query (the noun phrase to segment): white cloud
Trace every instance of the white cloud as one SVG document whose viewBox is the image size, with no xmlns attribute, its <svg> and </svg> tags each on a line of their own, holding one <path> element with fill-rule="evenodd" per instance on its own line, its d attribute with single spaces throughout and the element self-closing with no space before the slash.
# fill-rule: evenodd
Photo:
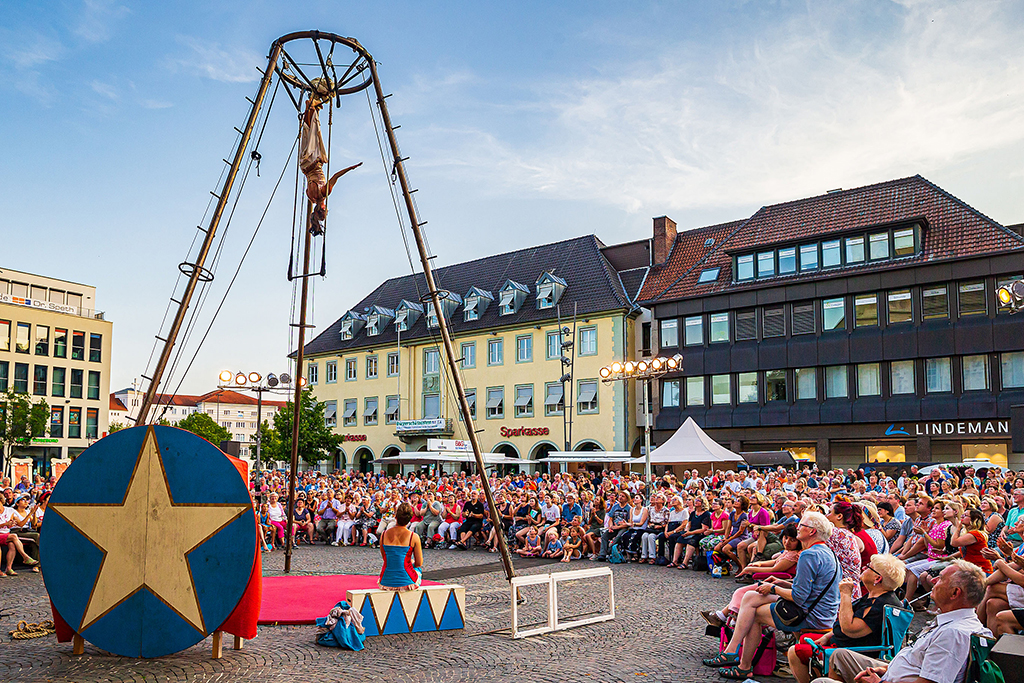
<svg viewBox="0 0 1024 683">
<path fill-rule="evenodd" d="M 89 42 L 95 43 L 104 42 L 111 38 L 115 24 L 130 13 L 130 9 L 114 0 L 84 0 L 81 14 L 72 30 L 74 34 Z"/>
<path fill-rule="evenodd" d="M 164 109 L 173 107 L 172 103 L 164 101 L 151 99 L 144 99 L 140 101 L 140 105 L 144 108 L 149 109 Z"/>
<path fill-rule="evenodd" d="M 183 37 L 178 41 L 187 48 L 188 52 L 185 56 L 170 60 L 169 65 L 172 69 L 182 69 L 194 72 L 216 81 L 234 83 L 252 82 L 258 80 L 260 75 L 255 67 L 266 63 L 266 59 L 251 51 L 238 49 L 233 51 L 222 48 L 219 44 L 206 42 L 198 39 Z"/>
<path fill-rule="evenodd" d="M 119 96 L 117 90 L 113 85 L 96 80 L 93 80 L 90 84 L 91 89 L 95 92 L 111 100 L 118 100 Z"/>
<path fill-rule="evenodd" d="M 608 203 L 633 212 L 710 208 L 778 201 L 937 169 L 1024 140 L 1019 114 L 1024 110 L 1024 48 L 1006 2 L 955 3 L 905 2 L 868 30 L 852 31 L 846 13 L 815 9 L 751 36 L 720 40 L 707 46 L 684 45 L 610 75 L 571 82 L 544 83 L 535 101 L 522 108 L 536 125 L 525 140 L 521 130 L 505 131 L 501 122 L 476 120 L 429 131 L 427 143 L 436 150 L 430 163 L 461 179 L 476 179 L 501 191 Z"/>
</svg>

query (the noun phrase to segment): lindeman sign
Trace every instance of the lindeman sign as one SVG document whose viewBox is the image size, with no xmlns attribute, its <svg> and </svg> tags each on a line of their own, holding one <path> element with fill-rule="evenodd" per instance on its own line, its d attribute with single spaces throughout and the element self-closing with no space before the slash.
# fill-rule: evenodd
<svg viewBox="0 0 1024 683">
<path fill-rule="evenodd" d="M 986 436 L 1010 435 L 1009 420 L 990 420 L 988 421 L 954 421 L 924 422 L 908 424 L 890 424 L 884 432 L 884 436 L 953 436 L 957 435 Z"/>
</svg>

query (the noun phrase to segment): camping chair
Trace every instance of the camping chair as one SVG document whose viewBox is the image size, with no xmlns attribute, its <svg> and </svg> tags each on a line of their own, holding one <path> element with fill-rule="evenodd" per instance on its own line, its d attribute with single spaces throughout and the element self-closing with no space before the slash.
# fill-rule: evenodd
<svg viewBox="0 0 1024 683">
<path fill-rule="evenodd" d="M 877 652 L 876 658 L 889 662 L 900 650 L 903 646 L 907 632 L 914 616 L 914 611 L 905 600 L 901 608 L 885 604 L 882 628 L 882 643 L 878 646 L 859 646 L 844 648 L 849 650 L 866 654 Z M 823 648 L 808 637 L 803 640 L 812 646 L 812 653 L 809 665 L 812 672 L 816 669 L 820 671 L 820 676 L 827 676 L 829 669 L 829 661 L 831 653 L 836 647 Z"/>
<path fill-rule="evenodd" d="M 967 670 L 964 683 L 1001 683 L 1005 680 L 999 667 L 993 662 L 988 660 L 989 653 L 996 643 L 997 639 L 980 634 L 972 634 L 970 641 L 970 651 Z"/>
</svg>

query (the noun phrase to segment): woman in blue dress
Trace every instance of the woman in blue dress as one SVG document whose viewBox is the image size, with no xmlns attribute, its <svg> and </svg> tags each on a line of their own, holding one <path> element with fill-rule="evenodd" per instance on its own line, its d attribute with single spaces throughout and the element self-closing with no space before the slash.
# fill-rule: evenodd
<svg viewBox="0 0 1024 683">
<path fill-rule="evenodd" d="M 397 525 L 385 531 L 382 537 L 380 546 L 383 560 L 383 567 L 377 584 L 381 589 L 403 591 L 419 588 L 421 583 L 422 549 L 420 538 L 407 527 L 413 516 L 412 507 L 407 503 L 401 503 L 396 512 Z"/>
</svg>

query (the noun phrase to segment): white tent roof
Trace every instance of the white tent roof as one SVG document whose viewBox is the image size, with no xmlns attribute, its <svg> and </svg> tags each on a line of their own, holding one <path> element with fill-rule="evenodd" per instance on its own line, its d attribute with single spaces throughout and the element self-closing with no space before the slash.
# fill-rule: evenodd
<svg viewBox="0 0 1024 683">
<path fill-rule="evenodd" d="M 692 417 L 689 417 L 665 443 L 651 452 L 651 464 L 658 464 L 736 462 L 743 462 L 742 457 L 718 444 L 708 436 L 697 426 Z"/>
<path fill-rule="evenodd" d="M 633 455 L 629 452 L 603 451 L 575 451 L 571 452 L 557 451 L 552 451 L 542 460 L 536 462 L 542 462 L 545 460 L 549 462 L 566 462 L 589 463 L 614 462 L 628 462 L 633 461 Z"/>
<path fill-rule="evenodd" d="M 396 456 L 377 458 L 374 462 L 381 463 L 416 464 L 446 462 L 476 462 L 473 453 L 460 452 L 424 451 L 417 452 L 403 452 Z M 516 458 L 510 458 L 498 453 L 483 453 L 482 457 L 485 465 L 510 464 L 523 465 L 526 461 Z"/>
</svg>

